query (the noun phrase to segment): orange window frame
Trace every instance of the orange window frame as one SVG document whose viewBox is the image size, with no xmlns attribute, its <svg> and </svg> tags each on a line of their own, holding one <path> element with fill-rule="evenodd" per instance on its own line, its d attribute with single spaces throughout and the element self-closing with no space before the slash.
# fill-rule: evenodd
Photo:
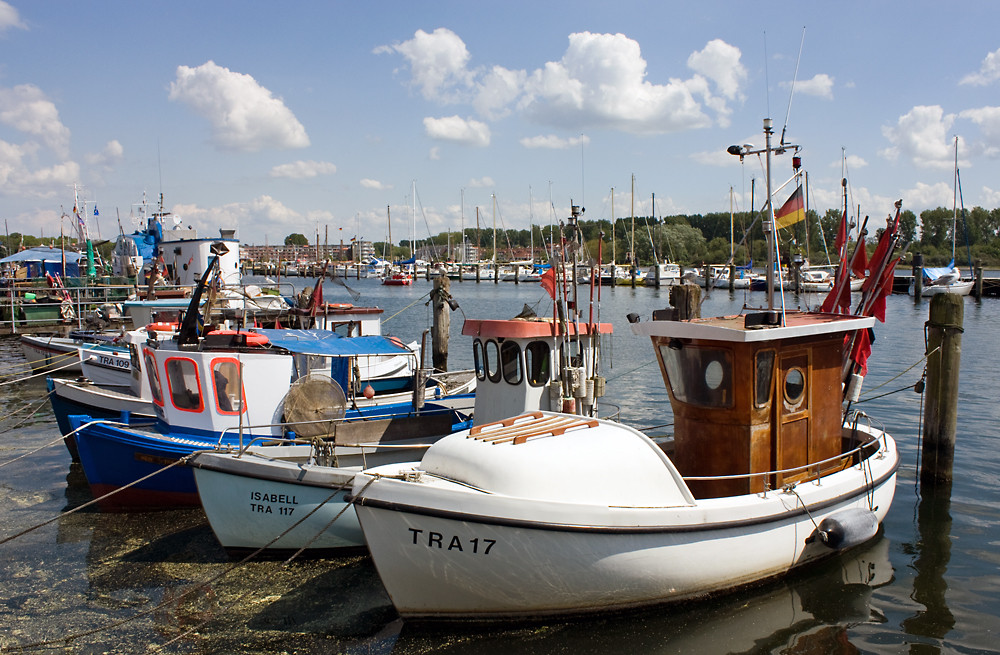
<svg viewBox="0 0 1000 655">
<path fill-rule="evenodd" d="M 247 413 L 245 387 L 242 372 L 242 362 L 236 358 L 230 357 L 213 358 L 210 363 L 210 369 L 212 373 L 213 387 L 216 410 L 219 414 L 226 415 L 236 415 Z M 219 399 L 219 393 L 218 386 L 215 381 L 216 365 L 228 363 L 234 364 L 239 372 L 240 394 L 240 408 L 238 411 L 222 409 Z"/>
<path fill-rule="evenodd" d="M 197 363 L 193 359 L 185 357 L 168 357 L 164 363 L 164 368 L 166 375 L 168 384 L 167 386 L 173 407 L 179 411 L 184 411 L 194 413 L 199 413 L 203 412 L 205 407 L 203 391 Z M 189 362 L 194 368 L 194 377 L 197 384 L 198 403 L 196 407 L 183 407 L 178 405 L 174 400 L 175 394 L 175 390 L 170 378 L 170 370 L 171 362 Z M 185 387 L 184 391 L 188 391 Z"/>
</svg>

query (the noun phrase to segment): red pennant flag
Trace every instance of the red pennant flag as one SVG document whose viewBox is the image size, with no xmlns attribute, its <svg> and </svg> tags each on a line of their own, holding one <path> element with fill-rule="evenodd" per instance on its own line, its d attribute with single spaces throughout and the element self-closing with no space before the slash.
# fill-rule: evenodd
<svg viewBox="0 0 1000 655">
<path fill-rule="evenodd" d="M 858 367 L 858 373 L 863 377 L 867 375 L 867 366 L 866 362 L 872 351 L 870 337 L 870 333 L 868 329 L 858 330 L 851 353 L 851 359 Z"/>
<path fill-rule="evenodd" d="M 543 287 L 554 300 L 556 296 L 556 276 L 554 267 L 551 267 L 541 275 L 540 285 Z"/>
</svg>

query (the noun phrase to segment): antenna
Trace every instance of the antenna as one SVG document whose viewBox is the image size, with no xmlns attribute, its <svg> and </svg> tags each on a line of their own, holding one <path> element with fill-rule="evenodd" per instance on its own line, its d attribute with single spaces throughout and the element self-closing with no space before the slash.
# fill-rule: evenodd
<svg viewBox="0 0 1000 655">
<path fill-rule="evenodd" d="M 763 31 L 764 43 L 764 51 L 765 85 L 766 107 L 767 111 L 765 115 L 770 116 L 771 114 L 769 104 L 769 81 L 768 58 L 767 52 L 766 29 Z"/>
<path fill-rule="evenodd" d="M 785 135 L 788 123 L 795 84 L 797 80 L 797 74 L 801 57 L 804 42 L 805 30 L 805 26 L 803 26 L 802 34 L 800 42 L 800 46 L 792 79 L 785 119 L 780 140 L 778 145 L 784 145 L 785 141 Z"/>
</svg>

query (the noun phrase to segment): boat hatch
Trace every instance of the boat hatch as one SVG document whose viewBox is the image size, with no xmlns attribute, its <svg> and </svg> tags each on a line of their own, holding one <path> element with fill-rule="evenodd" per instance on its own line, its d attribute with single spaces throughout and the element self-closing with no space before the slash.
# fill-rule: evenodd
<svg viewBox="0 0 1000 655">
<path fill-rule="evenodd" d="M 570 430 L 596 427 L 600 423 L 595 419 L 585 419 L 564 415 L 544 415 L 541 411 L 471 428 L 468 438 L 496 445 L 506 443 L 514 445 L 523 444 L 530 438 L 561 435 Z"/>
</svg>

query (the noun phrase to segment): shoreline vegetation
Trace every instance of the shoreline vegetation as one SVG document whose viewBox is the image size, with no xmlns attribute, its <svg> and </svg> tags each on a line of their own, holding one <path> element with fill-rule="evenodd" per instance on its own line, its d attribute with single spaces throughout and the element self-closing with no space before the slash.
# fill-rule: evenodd
<svg viewBox="0 0 1000 655">
<path fill-rule="evenodd" d="M 617 218 L 613 230 L 611 220 L 579 220 L 588 255 L 596 259 L 601 235 L 602 261 L 647 266 L 659 261 L 692 266 L 728 262 L 733 251 L 733 263 L 739 265 L 766 261 L 766 243 L 759 221 L 747 232 L 755 216 L 749 212 L 705 214 Z M 922 253 L 924 266 L 945 266 L 952 258 L 953 209 L 939 208 L 922 211 L 919 216 L 908 210 L 902 211 L 899 231 L 904 243 L 910 243 L 903 265 L 910 265 L 913 254 Z M 1000 208 L 991 210 L 975 207 L 964 212 L 955 225 L 955 265 L 961 268 L 974 264 L 1000 268 Z M 779 247 L 782 257 L 801 255 L 815 265 L 824 265 L 836 259 L 827 255 L 833 248 L 843 210 L 829 209 L 821 216 L 814 210 L 807 211 L 805 220 L 779 231 Z M 531 258 L 533 243 L 537 260 L 554 233 L 558 240 L 558 226 L 536 224 L 529 229 L 497 229 L 495 253 L 491 252 L 492 230 L 465 228 L 465 242 L 475 248 L 480 260 L 514 261 Z M 417 255 L 436 260 L 458 260 L 461 240 L 458 230 L 422 239 L 417 244 Z M 73 249 L 76 239 L 56 237 L 37 237 L 16 232 L 0 236 L 0 254 L 5 256 L 23 249 L 42 245 Z M 390 247 L 383 241 L 372 242 L 374 252 L 392 259 L 406 259 L 412 255 L 407 238 Z M 870 255 L 885 224 L 885 218 L 868 216 L 865 242 Z M 298 233 L 284 239 L 285 246 L 298 246 L 308 253 L 309 246 L 319 246 Z M 113 240 L 98 240 L 93 244 L 105 261 L 109 261 Z M 857 238 L 857 219 L 851 219 L 852 241 Z"/>
</svg>

